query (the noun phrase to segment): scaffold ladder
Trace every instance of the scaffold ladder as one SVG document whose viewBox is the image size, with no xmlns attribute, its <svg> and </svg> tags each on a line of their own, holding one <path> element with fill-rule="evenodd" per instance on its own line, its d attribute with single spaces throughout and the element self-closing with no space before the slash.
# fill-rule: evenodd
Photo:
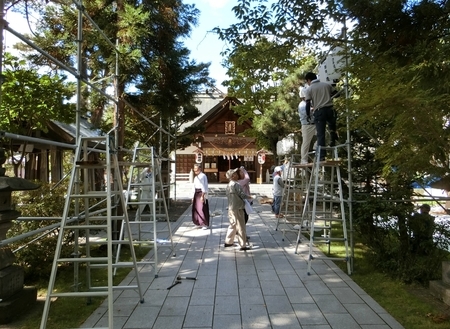
<svg viewBox="0 0 450 329">
<path fill-rule="evenodd" d="M 309 181 L 309 174 L 306 167 L 301 164 L 301 154 L 292 154 L 289 159 L 289 161 L 286 165 L 285 169 L 287 172 L 284 181 L 284 186 L 282 202 L 283 208 L 283 217 L 277 219 L 277 223 L 276 230 L 278 230 L 280 226 L 283 232 L 282 241 L 284 241 L 286 232 L 297 232 L 297 229 L 293 229 L 292 225 L 301 227 L 303 223 L 302 218 L 303 203 Z"/>
<path fill-rule="evenodd" d="M 62 218 L 46 297 L 41 321 L 40 329 L 45 329 L 48 321 L 52 300 L 56 298 L 73 297 L 80 297 L 89 299 L 97 297 L 107 299 L 108 319 L 107 328 L 114 328 L 113 319 L 114 312 L 113 303 L 115 290 L 134 290 L 138 293 L 140 303 L 144 302 L 143 294 L 140 282 L 136 257 L 131 238 L 123 241 L 114 240 L 113 231 L 113 221 L 121 220 L 130 230 L 128 215 L 125 210 L 123 215 L 112 215 L 117 202 L 125 209 L 125 201 L 116 151 L 110 136 L 102 137 L 81 137 L 78 141 Z M 57 285 L 57 271 L 68 264 L 74 266 L 74 291 L 69 292 L 60 290 Z M 135 273 L 135 283 L 128 285 L 114 285 L 113 278 L 113 271 L 115 267 L 131 268 Z M 113 244 L 126 243 L 129 247 L 132 261 L 117 264 L 113 264 Z M 74 252 L 71 257 L 63 250 L 64 238 L 67 234 L 74 236 Z M 107 286 L 94 286 L 91 273 L 95 269 L 107 282 Z M 83 265 L 86 269 L 86 281 L 82 284 L 78 279 L 79 269 Z M 106 245 L 106 251 L 102 250 L 96 251 L 91 247 Z M 98 174 L 105 178 L 106 185 L 99 183 Z M 85 249 L 81 247 L 82 238 L 85 238 Z"/>
<path fill-rule="evenodd" d="M 171 247 L 171 251 L 175 257 L 173 239 L 166 197 L 167 193 L 168 185 L 163 183 L 162 174 L 162 167 L 161 158 L 156 155 L 153 147 L 140 147 L 137 143 L 133 152 L 132 162 L 128 164 L 129 166 L 129 175 L 127 193 L 127 207 L 136 207 L 136 215 L 134 221 L 130 222 L 132 228 L 132 232 L 131 236 L 136 237 L 132 243 L 142 245 L 150 245 L 153 249 L 153 261 L 146 259 L 138 262 L 139 265 L 149 265 L 153 266 L 155 273 L 155 278 L 158 277 L 157 271 L 158 261 L 158 247 Z M 120 231 L 120 238 L 124 239 L 126 227 L 123 224 Z M 116 258 L 116 262 L 119 261 L 121 249 L 119 244 L 117 249 Z M 138 192 L 138 196 L 137 200 L 133 200 L 129 197 L 133 194 L 133 191 Z M 165 227 L 162 227 L 161 223 L 165 223 Z"/>
<path fill-rule="evenodd" d="M 338 156 L 338 148 L 346 144 L 332 147 L 328 147 L 318 146 L 317 152 L 319 155 L 322 148 L 331 153 L 331 159 L 324 161 L 318 161 L 317 157 L 313 160 L 311 176 L 309 182 L 303 214 L 304 220 L 309 219 L 309 244 L 308 265 L 307 274 L 311 275 L 312 263 L 313 260 L 323 260 L 346 261 L 347 265 L 348 274 L 351 275 L 351 265 L 349 259 L 349 254 L 348 235 L 346 222 L 345 203 L 343 195 L 340 167 L 341 161 Z M 332 242 L 343 244 L 345 251 L 345 257 L 331 257 L 330 255 Z M 318 254 L 314 252 L 314 246 L 318 243 L 324 243 L 328 245 L 328 256 L 321 253 Z M 311 193 L 313 195 L 311 207 L 309 203 Z M 298 242 L 301 233 L 299 229 L 298 236 Z"/>
</svg>

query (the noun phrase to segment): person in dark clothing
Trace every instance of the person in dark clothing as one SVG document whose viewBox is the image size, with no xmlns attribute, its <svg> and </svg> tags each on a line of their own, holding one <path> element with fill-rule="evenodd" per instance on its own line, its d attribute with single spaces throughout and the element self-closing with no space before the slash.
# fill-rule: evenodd
<svg viewBox="0 0 450 329">
<path fill-rule="evenodd" d="M 409 225 L 411 236 L 411 248 L 414 253 L 423 254 L 428 254 L 434 247 L 433 235 L 435 228 L 435 223 L 434 221 L 435 217 L 429 214 L 430 210 L 430 206 L 428 204 L 424 204 L 419 208 L 420 212 L 416 213 L 410 218 Z"/>
<path fill-rule="evenodd" d="M 306 74 L 305 79 L 309 87 L 304 92 L 306 104 L 306 113 L 308 117 L 311 116 L 311 107 L 314 107 L 314 120 L 316 128 L 317 140 L 317 146 L 325 146 L 326 144 L 325 137 L 326 127 L 327 123 L 331 138 L 330 146 L 335 146 L 338 138 L 336 124 L 337 117 L 335 109 L 333 107 L 333 103 L 332 96 L 337 93 L 333 86 L 327 83 L 320 81 L 314 73 L 310 72 Z M 319 157 L 319 161 L 324 161 L 326 156 L 326 150 L 321 149 Z"/>
</svg>

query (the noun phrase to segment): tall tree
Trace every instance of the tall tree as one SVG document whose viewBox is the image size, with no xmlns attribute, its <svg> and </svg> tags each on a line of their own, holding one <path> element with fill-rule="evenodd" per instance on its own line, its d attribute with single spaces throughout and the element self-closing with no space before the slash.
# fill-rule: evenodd
<svg viewBox="0 0 450 329">
<path fill-rule="evenodd" d="M 447 58 L 449 37 L 448 30 L 450 23 L 448 16 L 450 7 L 442 1 L 420 1 L 408 2 L 392 1 L 384 2 L 348 1 L 348 14 L 359 22 L 351 32 L 353 48 L 352 66 L 348 68 L 356 86 L 355 90 L 359 97 L 354 99 L 352 106 L 359 111 L 355 125 L 360 125 L 366 122 L 385 122 L 384 129 L 375 134 L 382 142 L 376 153 L 385 165 L 385 173 L 391 172 L 393 166 L 404 173 L 432 173 L 441 176 L 449 165 L 449 131 L 448 127 L 450 87 L 448 80 L 450 72 Z M 383 29 L 377 28 L 382 20 Z"/>
<path fill-rule="evenodd" d="M 229 55 L 225 62 L 229 79 L 223 83 L 228 87 L 228 93 L 240 99 L 245 100 L 243 104 L 236 107 L 234 111 L 240 115 L 242 120 L 252 119 L 253 123 L 252 131 L 247 131 L 246 135 L 255 136 L 259 147 L 265 148 L 276 154 L 276 143 L 295 130 L 299 130 L 299 121 L 291 119 L 296 116 L 297 110 L 296 104 L 291 104 L 285 100 L 291 98 L 292 94 L 296 94 L 301 82 L 296 78 L 295 84 L 289 83 L 287 78 L 302 64 L 292 53 L 286 51 L 276 42 L 270 41 L 264 37 L 249 45 L 240 45 L 229 51 Z"/>
<path fill-rule="evenodd" d="M 127 97 L 130 102 L 144 111 L 148 117 L 154 118 L 157 123 L 162 122 L 164 128 L 174 134 L 179 126 L 183 123 L 191 120 L 200 115 L 199 111 L 195 107 L 195 96 L 200 92 L 200 87 L 215 83 L 208 76 L 209 63 L 197 63 L 189 59 L 189 51 L 181 41 L 189 36 L 192 26 L 196 26 L 199 12 L 194 5 L 187 5 L 179 1 L 165 1 L 161 2 L 147 1 L 143 3 L 145 11 L 151 13 L 148 22 L 151 32 L 146 39 L 141 41 L 140 46 L 142 57 L 140 61 L 140 73 L 136 82 L 136 91 Z M 149 144 L 158 145 L 158 137 L 153 131 L 146 129 L 148 123 L 144 121 L 140 117 L 130 116 L 130 124 L 138 134 L 146 134 L 140 137 Z"/>
<path fill-rule="evenodd" d="M 119 145 L 130 147 L 135 140 L 128 138 L 124 139 L 125 128 L 132 137 L 141 137 L 141 141 L 151 140 L 158 128 L 148 124 L 142 124 L 144 117 L 151 118 L 159 124 L 160 113 L 169 122 L 184 109 L 191 109 L 195 104 L 194 97 L 203 85 L 214 82 L 208 77 L 208 64 L 198 63 L 188 60 L 189 52 L 182 43 L 182 39 L 188 36 L 193 26 L 197 24 L 198 11 L 194 5 L 185 5 L 180 0 L 150 1 L 140 1 L 122 0 L 118 1 L 99 0 L 83 2 L 83 11 L 89 15 L 101 29 L 101 34 L 88 20 L 84 19 L 82 45 L 82 76 L 93 82 L 104 92 L 110 92 L 111 81 L 115 73 L 116 51 L 102 35 L 106 36 L 113 44 L 118 40 L 119 65 L 116 88 L 120 99 L 116 116 L 104 115 L 104 111 L 112 108 L 111 102 L 91 88 L 85 87 L 84 100 L 84 112 L 90 115 L 93 122 L 101 126 L 101 119 L 111 119 L 108 123 L 110 129 L 112 123 L 119 131 Z M 56 58 L 73 67 L 76 61 L 77 29 L 77 9 L 73 6 L 54 4 L 43 5 L 36 1 L 42 19 L 36 29 L 36 35 L 32 38 L 37 44 Z M 49 60 L 39 55 L 29 57 L 42 65 L 53 65 Z M 125 103 L 129 103 L 137 108 L 142 115 L 138 115 L 127 107 Z M 200 114 L 187 110 L 181 116 Z"/>
<path fill-rule="evenodd" d="M 260 115 L 254 118 L 254 128 L 253 135 L 257 137 L 258 144 L 262 147 L 268 148 L 276 155 L 276 143 L 297 129 L 286 123 L 291 122 L 292 113 L 296 114 L 296 105 L 290 107 L 285 102 L 295 90 L 295 95 L 303 81 L 298 77 L 314 67 L 315 61 L 311 54 L 314 44 L 309 36 L 300 32 L 309 26 L 314 26 L 317 31 L 330 31 L 326 24 L 312 24 L 310 18 L 305 16 L 305 12 L 317 15 L 328 15 L 328 11 L 320 9 L 319 3 L 307 1 L 302 2 L 302 11 L 297 8 L 299 2 L 280 1 L 269 6 L 267 1 L 238 1 L 238 5 L 232 8 L 239 22 L 225 29 L 216 28 L 215 32 L 230 45 L 224 52 L 230 80 L 224 83 L 229 87 L 228 92 L 240 98 L 245 99 L 245 104 L 236 110 L 245 118 L 253 117 L 256 110 Z M 288 78 L 282 88 L 282 81 L 291 75 L 295 76 L 296 85 L 285 89 Z"/>
<path fill-rule="evenodd" d="M 449 74 L 448 49 L 449 45 L 450 7 L 448 1 L 434 0 L 388 0 L 384 1 L 362 0 L 333 0 L 321 1 L 299 0 L 279 0 L 268 6 L 265 0 L 240 0 L 234 10 L 239 22 L 226 29 L 218 30 L 220 37 L 228 41 L 233 49 L 254 44 L 262 37 L 277 41 L 286 52 L 302 47 L 316 48 L 317 58 L 321 58 L 320 50 L 340 46 L 351 61 L 345 72 L 348 76 L 352 95 L 350 99 L 336 100 L 335 104 L 339 114 L 347 114 L 351 125 L 352 153 L 355 171 L 354 189 L 359 192 L 358 197 L 367 202 L 354 204 L 357 227 L 364 237 L 376 238 L 366 240 L 374 252 L 374 263 L 388 270 L 399 269 L 396 274 L 403 279 L 410 279 L 425 272 L 432 273 L 441 256 L 433 259 L 433 265 L 426 269 L 411 267 L 413 254 L 409 253 L 408 218 L 413 210 L 412 202 L 380 202 L 380 200 L 410 200 L 412 195 L 411 182 L 415 180 L 425 182 L 427 177 L 449 174 Z M 349 26 L 346 30 L 341 29 L 345 23 Z M 387 265 L 386 259 L 394 260 Z M 447 230 L 441 230 L 442 237 Z"/>
<path fill-rule="evenodd" d="M 410 172 L 433 172 L 440 175 L 448 166 L 448 121 L 449 105 L 448 63 L 446 56 L 448 49 L 449 4 L 445 1 L 418 1 L 396 0 L 380 1 L 338 0 L 319 1 L 299 0 L 278 0 L 269 6 L 265 0 L 240 0 L 233 10 L 239 22 L 225 29 L 216 29 L 220 37 L 230 43 L 230 51 L 252 45 L 263 37 L 274 39 L 285 53 L 294 53 L 294 49 L 306 46 L 315 47 L 317 57 L 321 58 L 320 49 L 328 50 L 332 47 L 342 47 L 351 59 L 351 65 L 346 69 L 351 80 L 353 97 L 351 103 L 346 103 L 353 112 L 352 119 L 359 118 L 352 123 L 355 128 L 364 127 L 367 123 L 387 120 L 388 124 L 385 129 L 376 132 L 381 146 L 375 149 L 376 156 L 383 159 L 385 175 L 394 166 Z M 345 20 L 349 23 L 346 41 L 341 29 Z M 443 81 L 437 85 L 431 81 Z"/>
</svg>

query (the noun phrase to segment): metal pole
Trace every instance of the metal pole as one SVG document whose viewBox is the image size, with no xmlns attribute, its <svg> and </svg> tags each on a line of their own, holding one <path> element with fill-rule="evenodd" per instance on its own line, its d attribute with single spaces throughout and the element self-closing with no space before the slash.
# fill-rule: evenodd
<svg viewBox="0 0 450 329">
<path fill-rule="evenodd" d="M 347 144 L 348 166 L 348 180 L 349 188 L 348 203 L 349 215 L 350 243 L 351 252 L 350 267 L 351 271 L 353 274 L 354 262 L 354 250 L 353 227 L 353 221 L 352 206 L 353 202 L 352 185 L 352 168 L 351 161 L 352 163 L 351 150 L 351 146 L 350 123 L 350 111 L 348 106 L 349 94 L 349 90 L 348 88 L 349 84 L 348 69 L 345 72 L 345 91 L 346 113 Z M 348 57 L 348 44 L 347 35 L 346 20 L 344 17 L 344 30 L 345 52 L 345 62 L 347 68 L 349 64 Z"/>
<path fill-rule="evenodd" d="M 159 156 L 162 157 L 162 125 L 163 127 L 162 122 L 162 116 L 160 113 L 160 122 L 159 126 L 161 129 L 159 131 Z"/>
<path fill-rule="evenodd" d="M 170 156 L 170 149 L 171 151 L 170 144 L 171 140 L 170 139 L 170 135 L 167 135 L 167 144 L 168 142 L 167 149 L 167 157 L 169 160 Z M 171 119 L 172 118 L 168 117 L 168 130 L 170 133 L 170 127 L 171 129 L 170 122 L 171 124 Z"/>
<path fill-rule="evenodd" d="M 167 199 L 169 202 L 168 204 L 170 208 L 170 185 L 171 165 L 171 149 L 170 144 L 171 142 L 170 135 L 167 135 L 167 180 Z M 168 130 L 170 133 L 171 123 L 171 119 L 172 118 L 168 117 Z"/>
<path fill-rule="evenodd" d="M 3 50 L 4 46 L 3 43 L 4 27 L 7 23 L 4 18 L 5 18 L 4 7 L 4 0 L 0 0 L 0 51 L 0 88 L 3 81 L 3 70 L 2 72 L 3 66 Z M 1 88 L 0 89 L 0 106 L 2 97 Z"/>
<path fill-rule="evenodd" d="M 97 24 L 84 10 L 84 6 L 83 5 L 82 0 L 81 0 L 78 2 L 74 0 L 72 2 L 77 8 L 83 17 L 84 15 L 88 21 L 93 25 L 97 32 L 98 32 L 102 35 L 104 40 L 115 50 L 113 42 L 111 42 L 109 38 Z"/>
<path fill-rule="evenodd" d="M 30 142 L 35 144 L 39 144 L 57 146 L 64 148 L 71 149 L 75 150 L 77 146 L 75 145 L 77 144 L 68 144 L 45 139 L 26 136 L 22 135 L 14 134 L 2 131 L 0 131 L 0 137 L 8 138 L 14 140 L 25 141 Z M 100 153 L 104 152 L 103 150 L 93 147 L 94 148 L 89 148 L 87 149 L 91 152 L 100 152 Z M 130 152 L 132 151 L 127 151 Z"/>
<path fill-rule="evenodd" d="M 116 52 L 116 63 L 114 81 L 115 104 L 115 113 L 116 125 L 114 134 L 115 142 L 116 147 L 118 147 L 119 135 L 119 131 L 117 128 L 119 120 L 119 103 L 118 86 L 119 80 L 118 82 L 119 72 L 119 67 L 118 69 L 119 63 L 119 55 L 117 50 Z M 116 39 L 116 49 L 118 49 L 119 41 L 120 40 Z"/>
<path fill-rule="evenodd" d="M 83 14 L 81 10 L 82 5 L 80 0 L 80 8 L 78 8 L 78 20 L 77 43 L 77 91 L 76 114 L 76 121 L 75 144 L 79 144 L 78 143 L 80 139 L 81 123 L 81 114 L 82 104 L 84 104 L 84 100 L 82 98 L 82 82 L 80 78 L 82 76 L 83 64 L 82 50 L 83 30 Z M 79 263 L 75 261 L 74 266 L 74 272 L 73 285 L 74 291 L 78 291 L 79 287 Z M 74 230 L 74 246 L 73 257 L 76 258 L 80 257 L 79 244 L 79 230 Z M 80 210 L 80 202 L 77 198 L 74 205 L 75 209 L 74 210 L 76 217 L 78 217 Z M 75 193 L 79 193 L 80 188 L 78 183 L 76 183 L 75 186 Z M 80 176 L 74 180 L 78 182 L 78 178 L 82 178 Z"/>
<path fill-rule="evenodd" d="M 80 9 L 78 9 L 78 20 L 77 43 L 77 92 L 76 115 L 76 131 L 75 140 L 77 144 L 80 136 L 80 123 L 81 113 L 82 91 L 81 93 L 82 87 L 82 81 L 78 78 L 82 76 L 82 67 L 83 69 L 82 60 L 82 49 L 83 27 L 83 15 Z"/>
<path fill-rule="evenodd" d="M 177 160 L 177 154 L 176 149 L 177 151 L 177 139 L 176 134 L 175 132 L 174 138 L 174 167 L 173 171 L 174 183 L 174 199 L 176 202 L 177 198 L 177 191 L 176 186 L 177 182 L 176 178 L 177 170 L 176 166 Z M 175 130 L 176 132 L 177 126 L 177 116 L 175 116 L 174 121 Z"/>
</svg>

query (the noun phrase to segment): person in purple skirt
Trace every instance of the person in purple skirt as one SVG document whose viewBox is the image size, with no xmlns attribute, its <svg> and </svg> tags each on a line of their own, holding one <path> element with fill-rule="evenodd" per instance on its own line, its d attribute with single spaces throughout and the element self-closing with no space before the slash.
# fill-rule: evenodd
<svg viewBox="0 0 450 329">
<path fill-rule="evenodd" d="M 194 195 L 192 201 L 192 220 L 195 225 L 204 229 L 208 229 L 210 221 L 209 206 L 207 197 L 208 191 L 208 180 L 206 175 L 202 172 L 202 168 L 199 164 L 195 164 L 193 169 L 195 174 L 193 187 L 194 189 Z"/>
</svg>

